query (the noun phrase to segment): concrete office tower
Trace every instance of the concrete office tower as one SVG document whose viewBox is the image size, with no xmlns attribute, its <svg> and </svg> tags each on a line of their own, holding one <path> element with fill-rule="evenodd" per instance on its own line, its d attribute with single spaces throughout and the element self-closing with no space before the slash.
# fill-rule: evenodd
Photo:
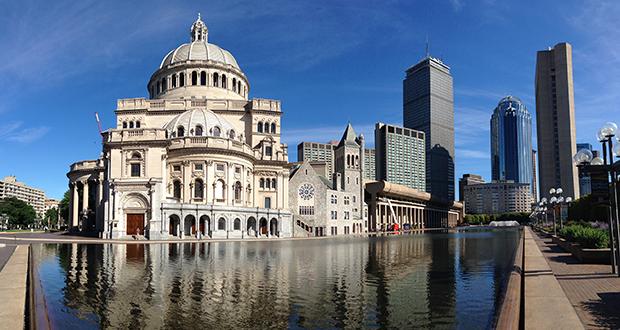
<svg viewBox="0 0 620 330">
<path fill-rule="evenodd" d="M 537 160 L 536 158 L 537 152 L 536 150 L 532 150 L 532 185 L 531 189 L 532 191 L 533 201 L 538 201 L 538 187 L 537 178 L 538 180 L 537 171 Z"/>
<path fill-rule="evenodd" d="M 454 178 L 454 122 L 453 83 L 450 68 L 439 60 L 431 57 L 427 57 L 406 71 L 406 77 L 403 82 L 403 94 L 404 100 L 403 114 L 405 127 L 424 132 L 426 140 L 426 191 L 437 197 L 454 200 L 455 187 Z"/>
<path fill-rule="evenodd" d="M 424 133 L 419 131 L 392 125 L 388 125 L 383 123 L 377 123 L 375 127 L 375 147 L 376 169 L 377 180 L 384 180 L 389 182 L 407 186 L 423 192 L 426 191 L 425 168 L 425 152 Z"/>
<path fill-rule="evenodd" d="M 532 163 L 532 136 L 531 117 L 525 106 L 518 98 L 511 96 L 505 96 L 498 104 L 494 110 L 490 120 L 491 136 L 491 149 L 492 181 L 512 181 L 518 183 L 525 183 L 534 186 Z"/>
<path fill-rule="evenodd" d="M 375 153 L 375 149 L 368 149 L 368 148 L 364 150 L 364 179 L 367 181 L 372 181 L 376 180 L 376 168 Z"/>
<path fill-rule="evenodd" d="M 330 179 L 334 171 L 334 150 L 337 144 L 338 143 L 324 143 L 306 142 L 302 142 L 298 144 L 297 150 L 297 158 L 299 162 L 307 161 L 314 162 L 325 162 L 326 166 L 326 173 L 325 177 Z"/>
<path fill-rule="evenodd" d="M 540 197 L 547 197 L 551 188 L 562 188 L 565 196 L 576 198 L 580 197 L 577 170 L 571 158 L 576 153 L 574 107 L 572 60 L 572 49 L 569 43 L 559 43 L 555 47 L 537 53 L 535 85 L 536 95 L 536 108 Z"/>
</svg>

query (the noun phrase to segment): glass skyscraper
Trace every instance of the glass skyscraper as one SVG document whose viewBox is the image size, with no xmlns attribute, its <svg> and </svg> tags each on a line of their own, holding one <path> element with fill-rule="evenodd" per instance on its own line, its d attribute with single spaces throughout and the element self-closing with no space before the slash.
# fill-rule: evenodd
<svg viewBox="0 0 620 330">
<path fill-rule="evenodd" d="M 532 153 L 532 132 L 531 115 L 523 104 L 518 98 L 512 96 L 508 96 L 500 100 L 491 117 L 491 145 L 492 179 L 504 181 L 511 180 L 517 183 L 525 183 L 530 184 L 530 189 L 534 185 Z"/>
</svg>

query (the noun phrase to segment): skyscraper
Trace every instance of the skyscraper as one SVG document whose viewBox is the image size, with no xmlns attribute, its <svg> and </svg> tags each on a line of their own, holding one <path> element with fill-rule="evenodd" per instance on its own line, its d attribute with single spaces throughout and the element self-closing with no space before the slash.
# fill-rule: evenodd
<svg viewBox="0 0 620 330">
<path fill-rule="evenodd" d="M 536 156 L 537 152 L 536 150 L 532 150 L 532 185 L 531 189 L 534 202 L 538 201 L 538 189 L 537 178 L 538 180 L 537 171 L 537 160 Z"/>
<path fill-rule="evenodd" d="M 530 185 L 530 188 L 534 186 L 533 180 L 532 157 L 532 137 L 531 116 L 521 101 L 517 98 L 513 96 L 507 96 L 500 100 L 491 117 L 490 125 L 491 127 L 491 149 L 492 181 L 505 181 L 509 180 L 518 183 L 525 183 Z"/>
<path fill-rule="evenodd" d="M 419 131 L 392 125 L 377 123 L 375 127 L 375 146 L 376 174 L 377 180 L 384 180 L 389 182 L 404 185 L 422 191 L 426 191 L 425 168 L 425 152 L 424 133 Z"/>
<path fill-rule="evenodd" d="M 431 57 L 427 57 L 406 71 L 406 77 L 403 82 L 403 114 L 405 127 L 424 132 L 426 140 L 426 191 L 437 197 L 454 200 L 455 187 L 454 178 L 454 120 L 453 97 L 453 83 L 450 68 L 439 60 Z"/>
<path fill-rule="evenodd" d="M 578 182 L 577 169 L 572 160 L 573 155 L 576 154 L 574 108 L 573 79 L 572 64 L 572 46 L 567 43 L 560 43 L 551 48 L 537 53 L 535 85 L 536 95 L 536 107 L 540 196 L 547 197 L 551 188 L 562 188 L 565 196 L 576 198 L 580 197 Z"/>
<path fill-rule="evenodd" d="M 325 177 L 329 179 L 334 172 L 334 150 L 337 144 L 333 143 L 302 142 L 298 144 L 297 158 L 299 162 L 308 161 L 318 161 L 325 162 L 326 168 L 326 173 Z"/>
</svg>

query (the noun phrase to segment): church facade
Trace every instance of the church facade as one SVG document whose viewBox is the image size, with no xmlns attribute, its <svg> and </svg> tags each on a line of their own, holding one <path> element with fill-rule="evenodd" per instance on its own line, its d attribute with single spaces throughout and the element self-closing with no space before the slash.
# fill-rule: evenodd
<svg viewBox="0 0 620 330">
<path fill-rule="evenodd" d="M 280 100 L 249 98 L 250 83 L 231 53 L 208 41 L 208 28 L 200 18 L 191 25 L 190 42 L 183 44 L 167 53 L 147 84 L 149 98 L 131 98 L 117 100 L 116 126 L 103 132 L 102 153 L 98 159 L 73 163 L 68 174 L 71 197 L 70 224 L 74 230 L 98 233 L 102 238 L 119 239 L 135 236 L 156 239 L 195 237 L 230 238 L 263 237 L 291 237 L 293 223 L 288 194 L 289 175 L 287 146 L 281 142 L 282 113 Z"/>
<path fill-rule="evenodd" d="M 291 210 L 294 213 L 296 236 L 329 236 L 355 234 L 361 234 L 367 231 L 367 208 L 364 198 L 364 149 L 365 142 L 363 134 L 356 135 L 353 127 L 349 124 L 334 151 L 334 173 L 328 172 L 326 162 L 314 162 L 306 160 L 291 169 L 289 187 L 289 198 Z"/>
</svg>

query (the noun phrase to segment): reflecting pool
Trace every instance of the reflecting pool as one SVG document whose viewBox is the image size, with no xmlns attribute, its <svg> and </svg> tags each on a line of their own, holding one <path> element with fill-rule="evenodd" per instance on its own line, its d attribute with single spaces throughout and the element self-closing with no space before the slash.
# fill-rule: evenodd
<svg viewBox="0 0 620 330">
<path fill-rule="evenodd" d="M 517 229 L 490 229 L 457 231 L 368 238 L 351 237 L 288 241 L 235 242 L 215 242 L 172 244 L 103 244 L 97 245 L 75 244 L 46 244 L 33 246 L 33 258 L 52 326 L 59 329 L 78 328 L 124 328 L 128 329 L 251 328 L 488 328 L 492 326 L 520 235 Z"/>
</svg>

